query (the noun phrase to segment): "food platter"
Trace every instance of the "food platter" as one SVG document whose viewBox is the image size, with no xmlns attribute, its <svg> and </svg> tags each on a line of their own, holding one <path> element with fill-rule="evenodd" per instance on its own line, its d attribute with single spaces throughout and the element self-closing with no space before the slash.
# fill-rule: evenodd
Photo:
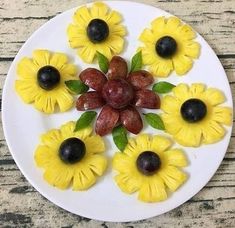
<svg viewBox="0 0 235 228">
<path fill-rule="evenodd" d="M 66 53 L 74 64 L 78 66 L 79 72 L 88 67 L 98 67 L 98 63 L 90 64 L 84 63 L 77 55 L 75 50 L 69 47 L 66 31 L 67 27 L 76 9 L 71 9 L 57 16 L 45 24 L 34 33 L 26 42 L 16 56 L 9 70 L 3 92 L 3 124 L 5 136 L 12 155 L 17 165 L 23 174 L 36 190 L 49 200 L 60 207 L 75 214 L 98 220 L 117 222 L 122 222 L 140 220 L 159 215 L 174 209 L 188 200 L 204 187 L 214 174 L 218 168 L 226 152 L 231 134 L 231 127 L 226 127 L 227 132 L 224 138 L 220 142 L 208 145 L 203 145 L 197 148 L 184 147 L 176 143 L 173 146 L 184 150 L 190 164 L 184 169 L 189 177 L 186 183 L 175 192 L 169 195 L 168 199 L 164 201 L 155 203 L 144 203 L 137 200 L 136 194 L 130 195 L 124 194 L 116 185 L 113 179 L 115 173 L 112 169 L 111 161 L 114 154 L 118 151 L 110 135 L 104 137 L 108 159 L 108 167 L 105 173 L 94 186 L 85 191 L 60 190 L 49 185 L 43 180 L 42 171 L 36 167 L 34 160 L 34 151 L 39 142 L 39 136 L 49 130 L 54 128 L 58 128 L 63 124 L 69 121 L 75 121 L 81 116 L 82 112 L 78 112 L 75 108 L 63 113 L 56 113 L 49 115 L 39 112 L 30 105 L 25 105 L 14 90 L 14 85 L 16 78 L 16 72 L 17 64 L 22 57 L 31 55 L 34 49 L 46 49 Z M 163 79 L 173 84 L 185 83 L 189 84 L 201 82 L 210 87 L 218 88 L 223 91 L 227 99 L 225 105 L 232 108 L 232 97 L 227 77 L 221 64 L 216 55 L 204 39 L 197 33 L 197 41 L 201 47 L 201 53 L 199 58 L 195 61 L 192 69 L 184 76 L 177 76 L 174 72 L 167 78 Z M 126 44 L 125 48 L 121 55 L 123 57 L 130 60 L 135 53 L 140 44 L 138 39 L 143 29 L 149 27 L 151 21 L 160 16 L 170 16 L 170 14 L 154 7 L 138 3 L 122 1 L 111 1 L 106 4 L 121 13 L 123 17 L 123 23 L 129 32 L 125 38 Z M 164 135 L 169 137 L 168 134 L 145 125 L 142 133 Z M 156 78 L 159 82 L 163 78 Z M 141 18 L 139 15 L 145 15 Z"/>
</svg>

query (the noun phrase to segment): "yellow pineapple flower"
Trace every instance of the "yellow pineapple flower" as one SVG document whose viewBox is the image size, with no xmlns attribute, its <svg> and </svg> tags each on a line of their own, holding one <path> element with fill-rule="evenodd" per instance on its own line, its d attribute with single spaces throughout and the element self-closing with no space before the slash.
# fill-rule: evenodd
<svg viewBox="0 0 235 228">
<path fill-rule="evenodd" d="M 141 134 L 134 139 L 130 139 L 128 144 L 123 152 L 119 152 L 114 155 L 113 162 L 113 169 L 119 173 L 115 177 L 115 181 L 122 191 L 128 194 L 138 192 L 138 199 L 145 202 L 155 202 L 167 199 L 167 187 L 170 191 L 174 191 L 177 189 L 184 183 L 188 176 L 178 168 L 187 166 L 187 160 L 183 152 L 179 149 L 171 149 L 172 142 L 166 137 L 156 135 L 152 137 L 146 134 Z"/>
<path fill-rule="evenodd" d="M 69 122 L 61 126 L 60 130 L 54 129 L 49 131 L 45 134 L 41 136 L 41 143 L 37 148 L 35 152 L 35 161 L 38 167 L 45 169 L 44 178 L 48 183 L 60 189 L 65 189 L 72 185 L 72 190 L 85 190 L 92 186 L 97 181 L 97 177 L 103 174 L 107 165 L 107 159 L 102 154 L 105 150 L 105 146 L 102 138 L 97 135 L 91 135 L 93 129 L 89 128 L 74 132 L 75 122 Z"/>
<path fill-rule="evenodd" d="M 111 11 L 106 4 L 100 2 L 96 2 L 89 8 L 85 6 L 78 9 L 75 13 L 73 17 L 73 23 L 68 26 L 67 33 L 69 39 L 70 47 L 78 49 L 78 54 L 84 62 L 90 63 L 93 62 L 97 51 L 101 53 L 110 59 L 112 55 L 120 53 L 123 49 L 124 45 L 124 36 L 126 35 L 126 31 L 123 25 L 120 24 L 122 18 L 120 14 L 116 11 Z"/>
<path fill-rule="evenodd" d="M 141 34 L 139 39 L 144 43 L 144 47 L 141 47 L 143 59 L 144 64 L 149 66 L 149 70 L 156 76 L 161 77 L 167 77 L 174 69 L 177 75 L 184 75 L 192 68 L 193 64 L 193 59 L 199 58 L 200 50 L 200 44 L 193 40 L 196 36 L 196 34 L 189 25 L 183 24 L 178 18 L 174 17 L 160 17 L 151 22 L 151 29 L 146 28 Z"/>
<path fill-rule="evenodd" d="M 173 89 L 173 95 L 167 95 L 162 99 L 161 108 L 164 112 L 162 116 L 166 130 L 170 134 L 171 134 L 178 143 L 184 146 L 188 146 L 197 147 L 201 145 L 201 143 L 208 144 L 214 143 L 222 139 L 226 132 L 222 125 L 231 125 L 232 121 L 232 109 L 228 107 L 223 107 L 219 105 L 226 101 L 224 95 L 220 90 L 213 88 L 208 88 L 208 90 L 204 84 L 194 83 L 190 87 L 186 84 L 180 84 Z"/>
<path fill-rule="evenodd" d="M 17 70 L 18 80 L 16 80 L 15 85 L 16 92 L 18 93 L 24 102 L 29 104 L 33 103 L 35 108 L 40 111 L 49 114 L 54 112 L 57 106 L 61 112 L 67 111 L 69 109 L 73 106 L 73 98 L 66 87 L 64 82 L 67 80 L 75 80 L 77 71 L 75 65 L 68 63 L 68 58 L 65 54 L 61 53 L 52 53 L 47 50 L 35 50 L 33 53 L 33 58 L 24 57 L 20 61 L 17 66 Z"/>
</svg>

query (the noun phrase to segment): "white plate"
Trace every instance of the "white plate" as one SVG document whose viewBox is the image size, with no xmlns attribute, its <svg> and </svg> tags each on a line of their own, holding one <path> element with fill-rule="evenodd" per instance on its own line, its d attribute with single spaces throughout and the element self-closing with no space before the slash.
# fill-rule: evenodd
<svg viewBox="0 0 235 228">
<path fill-rule="evenodd" d="M 76 214 L 86 217 L 98 220 L 111 221 L 131 221 L 143 219 L 159 215 L 179 206 L 196 194 L 210 179 L 216 171 L 220 164 L 224 156 L 227 149 L 231 134 L 231 129 L 230 127 L 224 139 L 218 143 L 198 148 L 185 148 L 190 164 L 185 170 L 191 176 L 188 180 L 179 190 L 174 193 L 165 202 L 148 204 L 140 202 L 136 199 L 136 195 L 128 195 L 121 192 L 112 179 L 111 165 L 106 173 L 95 186 L 84 192 L 74 192 L 70 190 L 62 191 L 55 188 L 47 184 L 43 179 L 43 172 L 35 166 L 33 157 L 35 148 L 39 142 L 39 136 L 50 129 L 55 128 L 68 121 L 77 119 L 81 113 L 78 112 L 74 109 L 66 113 L 49 115 L 45 115 L 37 111 L 30 105 L 25 105 L 16 94 L 14 90 L 14 84 L 16 77 L 16 64 L 23 56 L 31 56 L 33 50 L 39 48 L 45 48 L 54 51 L 59 51 L 67 53 L 71 58 L 78 65 L 80 70 L 85 69 L 88 65 L 84 64 L 76 55 L 75 50 L 71 49 L 68 44 L 66 34 L 66 29 L 68 25 L 72 20 L 72 16 L 76 9 L 71 9 L 52 19 L 35 32 L 22 47 L 11 66 L 6 80 L 3 92 L 3 124 L 5 136 L 10 150 L 15 161 L 21 171 L 31 184 L 46 198 L 62 208 Z M 217 57 L 213 51 L 202 37 L 199 34 L 197 40 L 201 45 L 201 54 L 199 60 L 195 61 L 193 68 L 185 77 L 179 77 L 173 74 L 165 80 L 176 84 L 180 82 L 192 83 L 193 82 L 202 82 L 212 87 L 216 87 L 224 91 L 227 98 L 227 105 L 232 107 L 232 98 L 228 81 L 223 68 Z M 137 3 L 121 1 L 106 2 L 112 8 L 122 13 L 124 20 L 123 24 L 128 28 L 127 45 L 126 49 L 122 55 L 126 58 L 130 59 L 139 45 L 138 38 L 143 29 L 149 26 L 151 21 L 159 16 L 165 15 L 169 16 L 169 14 L 159 9 L 146 5 Z M 107 153 L 111 158 L 117 149 L 112 143 L 112 139 L 109 135 L 105 140 L 109 146 Z M 155 134 L 162 134 L 162 132 L 148 127 L 144 132 Z"/>
</svg>

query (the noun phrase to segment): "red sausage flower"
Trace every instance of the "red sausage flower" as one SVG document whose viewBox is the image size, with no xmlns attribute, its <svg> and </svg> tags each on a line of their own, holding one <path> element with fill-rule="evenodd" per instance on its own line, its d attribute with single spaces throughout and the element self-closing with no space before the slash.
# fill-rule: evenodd
<svg viewBox="0 0 235 228">
<path fill-rule="evenodd" d="M 160 106 L 160 100 L 157 94 L 146 88 L 154 82 L 153 76 L 148 71 L 140 70 L 134 72 L 128 73 L 128 69 L 126 61 L 122 58 L 118 56 L 114 56 L 110 62 L 108 71 L 106 75 L 100 71 L 94 68 L 88 68 L 81 72 L 79 76 L 81 81 L 93 90 L 89 91 L 81 95 L 78 99 L 76 104 L 77 110 L 81 111 L 90 110 L 103 107 L 97 119 L 95 129 L 96 133 L 103 136 L 111 132 L 113 128 L 119 124 L 122 124 L 130 133 L 137 134 L 143 129 L 143 122 L 137 108 L 158 109 Z"/>
</svg>

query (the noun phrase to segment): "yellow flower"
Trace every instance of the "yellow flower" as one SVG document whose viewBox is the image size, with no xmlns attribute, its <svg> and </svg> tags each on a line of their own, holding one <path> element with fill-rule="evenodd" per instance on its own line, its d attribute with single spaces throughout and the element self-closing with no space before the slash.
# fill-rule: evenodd
<svg viewBox="0 0 235 228">
<path fill-rule="evenodd" d="M 85 6 L 78 9 L 75 13 L 73 17 L 73 23 L 68 26 L 67 32 L 69 40 L 70 46 L 73 48 L 78 48 L 78 54 L 85 62 L 89 63 L 93 62 L 95 56 L 97 51 L 101 53 L 110 59 L 112 55 L 120 53 L 123 49 L 124 45 L 124 41 L 123 37 L 126 35 L 126 31 L 123 25 L 120 24 L 122 18 L 120 14 L 115 11 L 111 11 L 106 4 L 99 2 L 95 2 L 89 9 Z"/>
<path fill-rule="evenodd" d="M 194 83 L 190 87 L 186 84 L 180 84 L 173 89 L 173 95 L 167 95 L 162 99 L 161 108 L 164 112 L 162 115 L 166 130 L 169 134 L 173 135 L 174 139 L 180 144 L 184 146 L 188 146 L 197 147 L 201 145 L 201 143 L 208 144 L 214 143 L 222 139 L 225 134 L 225 130 L 222 125 L 222 124 L 230 126 L 232 122 L 232 112 L 231 108 L 218 106 L 224 102 L 225 102 L 225 98 L 222 92 L 214 88 L 206 88 L 204 84 Z"/>
<path fill-rule="evenodd" d="M 164 18 L 166 17 L 160 17 L 156 19 L 150 24 L 152 25 L 151 29 L 145 29 L 142 33 L 139 39 L 144 43 L 144 47 L 140 48 L 142 50 L 143 62 L 145 65 L 149 65 L 149 69 L 155 76 L 162 77 L 166 77 L 174 70 L 179 75 L 184 75 L 192 68 L 193 64 L 193 59 L 198 58 L 200 51 L 200 45 L 192 39 L 196 38 L 196 34 L 189 25 L 183 24 L 178 18 L 174 17 Z"/>
<path fill-rule="evenodd" d="M 44 178 L 49 184 L 61 189 L 66 189 L 72 184 L 73 190 L 85 190 L 92 186 L 96 182 L 97 176 L 101 176 L 105 171 L 107 164 L 107 159 L 102 154 L 105 150 L 105 146 L 101 137 L 97 135 L 91 135 L 93 129 L 89 128 L 74 132 L 75 122 L 68 122 L 59 129 L 60 130 L 54 129 L 49 131 L 45 134 L 41 136 L 41 144 L 37 148 L 35 152 L 35 161 L 37 166 L 45 169 Z M 81 152 L 81 147 L 77 146 L 77 142 L 85 146 Z M 68 143 L 69 140 L 74 141 L 75 138 L 75 146 L 71 145 L 71 141 Z M 61 145 L 65 145 L 63 150 Z M 80 151 L 76 151 L 80 149 Z"/>
<path fill-rule="evenodd" d="M 66 87 L 64 82 L 67 80 L 74 80 L 77 72 L 75 65 L 69 64 L 68 59 L 66 55 L 61 53 L 52 53 L 47 50 L 35 50 L 33 53 L 33 59 L 25 57 L 21 59 L 17 66 L 17 73 L 19 80 L 16 80 L 15 85 L 16 92 L 17 92 L 25 103 L 34 103 L 34 107 L 38 110 L 49 114 L 54 112 L 57 105 L 61 112 L 67 111 L 73 104 L 73 98 L 70 94 Z"/>
<path fill-rule="evenodd" d="M 155 202 L 167 199 L 167 194 L 166 187 L 173 191 L 179 188 L 179 186 L 183 184 L 187 178 L 186 174 L 177 167 L 183 167 L 187 166 L 187 159 L 181 150 L 177 149 L 170 149 L 172 142 L 165 137 L 156 135 L 152 137 L 146 134 L 141 134 L 134 139 L 130 139 L 128 144 L 123 153 L 120 152 L 115 154 L 113 160 L 113 168 L 120 173 L 115 176 L 115 180 L 117 184 L 123 192 L 130 194 L 139 191 L 138 199 L 145 202 Z"/>
</svg>

